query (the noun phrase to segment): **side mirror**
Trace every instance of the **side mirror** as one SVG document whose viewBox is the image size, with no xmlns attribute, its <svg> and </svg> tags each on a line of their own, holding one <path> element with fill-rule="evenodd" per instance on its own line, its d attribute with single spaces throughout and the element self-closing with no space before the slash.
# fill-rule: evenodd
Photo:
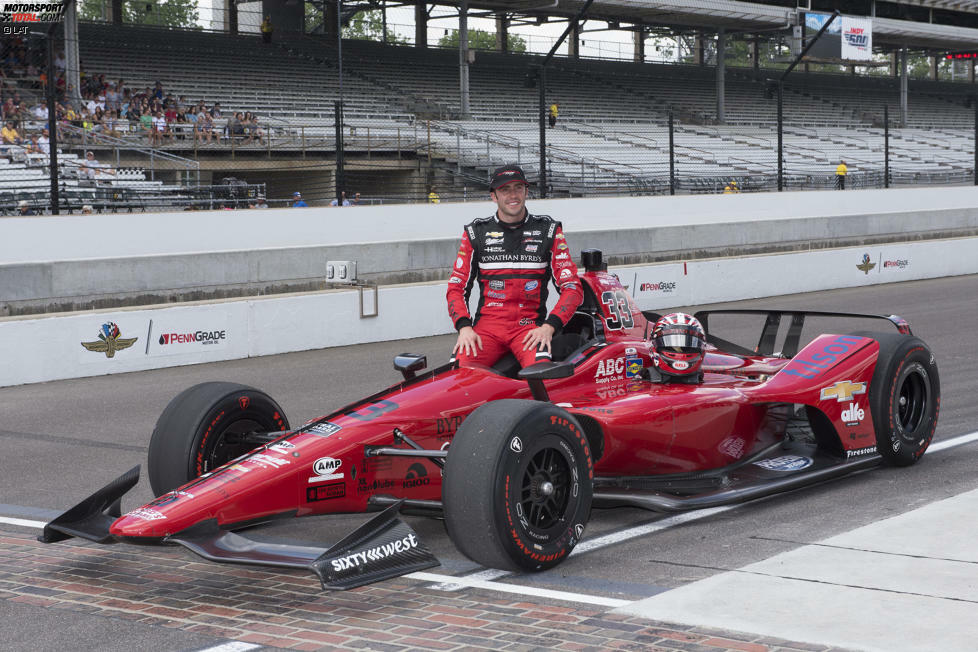
<svg viewBox="0 0 978 652">
<path fill-rule="evenodd" d="M 403 353 L 395 356 L 393 361 L 393 365 L 395 369 L 401 372 L 405 380 L 411 380 L 416 376 L 416 372 L 427 368 L 426 356 L 412 353 Z"/>
<path fill-rule="evenodd" d="M 535 400 L 549 402 L 549 397 L 544 385 L 543 380 L 564 378 L 572 376 L 574 372 L 574 364 L 567 362 L 560 363 L 546 362 L 539 362 L 523 369 L 518 374 L 520 378 L 527 380 L 533 396 Z"/>
</svg>

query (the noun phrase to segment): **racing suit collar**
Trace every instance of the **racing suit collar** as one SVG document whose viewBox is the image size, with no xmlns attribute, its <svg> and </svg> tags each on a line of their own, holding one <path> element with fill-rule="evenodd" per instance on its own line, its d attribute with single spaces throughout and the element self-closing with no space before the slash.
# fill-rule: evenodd
<svg viewBox="0 0 978 652">
<path fill-rule="evenodd" d="M 511 230 L 515 230 L 524 226 L 530 216 L 529 210 L 525 209 L 525 213 L 523 218 L 521 221 L 514 223 L 510 223 L 503 221 L 499 219 L 498 212 L 493 215 L 495 222 L 499 225 L 503 227 Z"/>
</svg>

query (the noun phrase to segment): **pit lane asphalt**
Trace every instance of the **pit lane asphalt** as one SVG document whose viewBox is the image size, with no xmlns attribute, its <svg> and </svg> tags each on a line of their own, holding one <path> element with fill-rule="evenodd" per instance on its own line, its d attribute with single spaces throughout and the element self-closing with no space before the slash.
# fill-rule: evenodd
<svg viewBox="0 0 978 652">
<path fill-rule="evenodd" d="M 259 387 L 277 399 L 295 425 L 398 381 L 390 362 L 393 355 L 407 350 L 427 354 L 433 367 L 446 358 L 454 338 L 443 336 L 226 362 L 0 389 L 0 441 L 6 452 L 0 459 L 0 515 L 40 519 L 71 505 L 135 464 L 144 464 L 149 436 L 156 419 L 169 400 L 187 386 L 208 380 L 229 380 Z M 883 468 L 838 481 L 757 502 L 573 557 L 552 572 L 530 576 L 507 576 L 505 582 L 632 600 L 643 598 L 764 559 L 978 487 L 974 472 L 978 443 L 925 456 L 922 462 L 908 469 Z M 731 307 L 772 307 L 901 315 L 910 321 L 915 333 L 928 343 L 938 359 L 942 383 L 942 408 L 935 442 L 978 429 L 978 381 L 974 372 L 978 355 L 978 277 L 970 276 L 787 296 L 723 305 Z M 78 614 L 53 613 L 0 601 L 0 641 L 30 642 L 33 649 L 78 646 L 79 641 L 103 641 L 109 627 L 120 649 L 155 646 L 161 649 L 186 649 L 218 643 L 221 639 L 120 621 L 100 625 Z M 299 521 L 263 529 L 259 536 L 321 545 L 350 530 L 364 518 L 355 516 Z M 480 569 L 456 552 L 439 521 L 408 518 L 444 565 L 436 572 L 463 575 Z M 636 509 L 595 511 L 586 538 L 658 520 L 662 517 Z M 124 509 L 151 498 L 145 474 L 139 486 L 124 499 Z"/>
</svg>

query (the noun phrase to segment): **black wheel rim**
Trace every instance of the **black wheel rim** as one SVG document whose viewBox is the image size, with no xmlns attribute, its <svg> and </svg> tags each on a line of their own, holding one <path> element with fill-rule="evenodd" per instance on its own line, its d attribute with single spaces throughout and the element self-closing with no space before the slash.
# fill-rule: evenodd
<svg viewBox="0 0 978 652">
<path fill-rule="evenodd" d="M 897 399 L 896 414 L 898 429 L 905 439 L 912 439 L 926 417 L 929 394 L 928 378 L 919 369 L 914 369 L 904 377 L 900 385 Z"/>
<path fill-rule="evenodd" d="M 570 465 L 563 452 L 559 449 L 547 446 L 536 451 L 529 460 L 524 469 L 521 482 L 520 505 L 529 526 L 536 530 L 547 530 L 564 521 L 572 485 L 572 477 Z"/>
<path fill-rule="evenodd" d="M 242 418 L 231 421 L 208 442 L 205 449 L 201 451 L 202 465 L 199 469 L 200 474 L 209 472 L 254 449 L 256 445 L 247 439 L 246 434 L 268 429 L 252 419 Z"/>
</svg>

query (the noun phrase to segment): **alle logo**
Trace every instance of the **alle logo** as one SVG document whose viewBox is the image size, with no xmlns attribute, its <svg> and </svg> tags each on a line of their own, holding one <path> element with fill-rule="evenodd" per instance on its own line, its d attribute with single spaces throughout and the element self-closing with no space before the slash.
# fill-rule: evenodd
<svg viewBox="0 0 978 652">
<path fill-rule="evenodd" d="M 865 415 L 864 410 L 859 407 L 857 403 L 854 402 L 849 404 L 848 408 L 842 411 L 842 420 L 848 424 L 853 424 L 861 422 Z"/>
</svg>

